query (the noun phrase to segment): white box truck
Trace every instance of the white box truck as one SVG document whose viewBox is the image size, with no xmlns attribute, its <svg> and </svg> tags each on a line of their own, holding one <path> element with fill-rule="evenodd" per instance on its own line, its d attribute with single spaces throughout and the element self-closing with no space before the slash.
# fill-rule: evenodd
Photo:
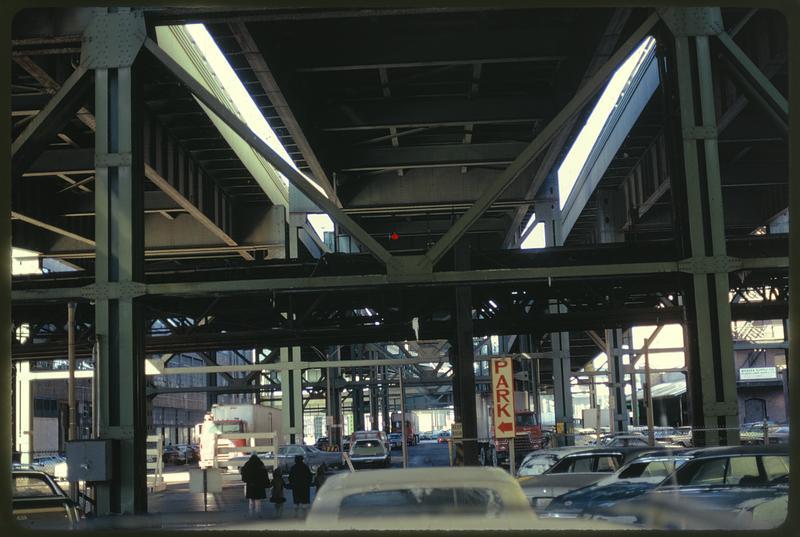
<svg viewBox="0 0 800 537">
<path fill-rule="evenodd" d="M 201 455 L 199 464 L 201 468 L 211 466 L 215 458 L 219 466 L 224 466 L 228 459 L 243 455 L 249 451 L 247 447 L 259 447 L 274 446 L 276 451 L 278 446 L 282 440 L 281 430 L 282 418 L 280 409 L 274 407 L 258 404 L 214 404 L 209 414 L 213 417 L 213 426 L 206 426 L 206 422 L 198 425 Z M 255 439 L 239 438 L 235 439 L 215 438 L 216 435 L 230 433 L 275 433 L 274 439 Z M 219 449 L 220 447 L 242 447 L 242 451 Z M 216 453 L 212 447 L 216 439 Z"/>
</svg>

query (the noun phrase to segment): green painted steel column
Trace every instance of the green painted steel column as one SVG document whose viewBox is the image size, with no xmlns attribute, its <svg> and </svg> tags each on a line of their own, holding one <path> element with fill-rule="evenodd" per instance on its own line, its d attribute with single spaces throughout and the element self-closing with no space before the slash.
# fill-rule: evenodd
<svg viewBox="0 0 800 537">
<path fill-rule="evenodd" d="M 138 298 L 144 291 L 144 205 L 143 200 L 144 168 L 142 146 L 141 102 L 135 61 L 146 36 L 143 12 L 127 8 L 93 9 L 93 17 L 84 33 L 80 64 L 94 70 L 96 131 L 95 138 L 95 232 L 96 250 L 95 273 L 95 332 L 98 348 L 98 402 L 100 438 L 112 440 L 112 480 L 97 484 L 97 511 L 99 515 L 145 513 L 147 509 L 146 466 L 146 444 L 147 424 L 144 369 L 144 314 Z"/>
<path fill-rule="evenodd" d="M 610 398 L 611 406 L 612 432 L 616 433 L 627 432 L 629 423 L 628 414 L 626 406 L 626 398 L 624 388 L 624 368 L 621 351 L 622 343 L 622 329 L 607 329 L 605 332 L 606 352 L 609 377 Z"/>
<path fill-rule="evenodd" d="M 283 434 L 290 444 L 299 444 L 303 442 L 303 416 L 302 393 L 302 370 L 285 369 L 280 372 L 279 376 L 281 386 L 282 406 Z M 280 362 L 287 364 L 299 362 L 301 358 L 301 347 L 286 347 L 280 349 Z"/>
<path fill-rule="evenodd" d="M 723 208 L 709 38 L 721 31 L 721 19 L 718 9 L 698 10 L 699 17 L 669 17 L 665 19 L 675 37 L 674 41 L 685 179 L 685 198 L 688 227 L 688 254 L 696 260 L 691 278 L 691 292 L 687 294 L 688 365 L 690 372 L 690 395 L 692 402 L 693 425 L 697 428 L 730 430 L 696 433 L 695 441 L 699 445 L 734 445 L 739 443 L 739 424 L 729 299 L 729 268 L 717 261 L 726 255 Z"/>
<path fill-rule="evenodd" d="M 554 409 L 556 428 L 556 441 L 560 447 L 574 445 L 574 415 L 571 387 L 571 374 L 570 341 L 569 332 L 555 332 L 550 334 L 552 358 Z M 547 196 L 536 203 L 537 220 L 543 222 L 545 227 L 545 246 L 549 248 L 563 244 L 563 240 L 561 236 L 557 181 L 556 175 L 552 174 L 548 177 L 546 186 Z M 547 313 L 554 314 L 567 313 L 567 307 L 556 300 L 550 300 Z"/>
<path fill-rule="evenodd" d="M 141 127 L 135 107 L 135 87 L 132 67 L 118 68 L 95 69 L 95 87 L 97 130 L 95 144 L 96 161 L 95 218 L 97 251 L 96 264 L 96 284 L 98 289 L 118 290 L 120 294 L 99 295 L 95 302 L 96 332 L 100 342 L 100 404 L 102 408 L 101 437 L 115 440 L 117 447 L 113 480 L 98 486 L 98 513 L 142 513 L 147 511 L 146 498 L 144 372 L 144 322 L 142 309 L 137 298 L 126 290 L 135 288 L 129 284 L 143 281 L 143 190 L 144 174 L 141 150 Z"/>
</svg>

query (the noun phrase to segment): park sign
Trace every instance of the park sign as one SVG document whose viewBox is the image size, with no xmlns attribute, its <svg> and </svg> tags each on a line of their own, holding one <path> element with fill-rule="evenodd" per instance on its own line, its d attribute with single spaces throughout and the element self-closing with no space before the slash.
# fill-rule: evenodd
<svg viewBox="0 0 800 537">
<path fill-rule="evenodd" d="M 492 360 L 491 371 L 493 404 L 492 404 L 494 435 L 495 439 L 508 438 L 515 438 L 515 418 L 513 390 L 513 362 L 511 358 L 496 358 Z"/>
</svg>

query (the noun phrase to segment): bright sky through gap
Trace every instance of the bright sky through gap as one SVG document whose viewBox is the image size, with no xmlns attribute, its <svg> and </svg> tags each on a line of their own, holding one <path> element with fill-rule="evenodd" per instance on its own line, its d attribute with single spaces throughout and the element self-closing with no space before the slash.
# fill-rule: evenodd
<svg viewBox="0 0 800 537">
<path fill-rule="evenodd" d="M 297 167 L 263 116 L 261 112 L 203 24 L 192 24 L 185 26 L 212 69 L 230 96 L 239 112 L 240 116 L 250 129 L 274 150 L 288 163 L 297 170 Z M 333 223 L 328 214 L 309 215 L 308 220 L 322 240 L 324 231 L 333 231 Z M 308 181 L 322 194 L 327 196 L 323 189 L 312 181 Z M 288 180 L 278 172 L 284 182 L 288 187 Z"/>
<path fill-rule="evenodd" d="M 297 167 L 265 119 L 250 95 L 203 24 L 192 24 L 184 26 L 192 37 L 214 73 L 230 96 L 239 113 L 240 117 L 257 136 L 266 143 L 285 161 L 297 170 Z M 310 179 L 306 178 L 321 194 L 327 196 L 324 190 Z M 288 188 L 288 180 L 276 170 Z"/>
<path fill-rule="evenodd" d="M 41 273 L 38 256 L 36 252 L 14 247 L 12 249 L 12 275 L 37 274 Z"/>
<path fill-rule="evenodd" d="M 648 37 L 642 43 L 617 70 L 610 80 L 585 124 L 558 170 L 559 205 L 562 210 L 592 148 L 610 115 L 622 96 L 631 77 L 636 73 L 637 67 L 656 42 L 652 37 Z"/>
<path fill-rule="evenodd" d="M 537 222 L 520 246 L 521 249 L 532 249 L 543 248 L 546 246 L 545 241 L 545 227 L 543 222 Z"/>
<path fill-rule="evenodd" d="M 317 233 L 321 240 L 324 240 L 324 232 L 333 232 L 334 228 L 333 222 L 327 214 L 323 213 L 319 214 L 308 214 L 307 218 L 312 227 Z"/>
<path fill-rule="evenodd" d="M 203 24 L 190 24 L 185 27 L 195 42 L 211 68 L 231 98 L 239 113 L 240 118 L 246 123 L 248 127 L 283 158 L 288 163 L 296 169 L 295 165 L 256 105 L 252 98 Z M 287 186 L 289 181 L 282 177 Z"/>
</svg>

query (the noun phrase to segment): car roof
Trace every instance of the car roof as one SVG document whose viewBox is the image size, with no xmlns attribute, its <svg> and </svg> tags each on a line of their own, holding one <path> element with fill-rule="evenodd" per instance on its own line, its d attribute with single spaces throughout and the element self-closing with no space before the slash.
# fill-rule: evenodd
<svg viewBox="0 0 800 537">
<path fill-rule="evenodd" d="M 581 451 L 585 451 L 588 449 L 592 449 L 585 446 L 562 446 L 564 447 L 551 448 L 538 450 L 530 452 L 526 457 L 544 456 L 553 455 L 559 455 L 577 452 Z"/>
<path fill-rule="evenodd" d="M 401 471 L 394 469 L 381 469 L 364 472 L 352 472 L 339 474 L 329 477 L 325 483 L 325 487 L 331 489 L 354 489 L 388 483 L 399 486 L 411 486 L 428 487 L 446 484 L 467 485 L 478 483 L 511 484 L 516 485 L 515 481 L 506 471 L 492 467 L 461 467 L 429 468 L 407 468 Z"/>
<path fill-rule="evenodd" d="M 760 454 L 769 455 L 789 455 L 789 448 L 788 444 L 782 444 L 765 446 L 760 445 L 726 446 L 716 446 L 696 448 L 688 450 L 694 458 L 737 455 L 756 455 Z"/>
</svg>

